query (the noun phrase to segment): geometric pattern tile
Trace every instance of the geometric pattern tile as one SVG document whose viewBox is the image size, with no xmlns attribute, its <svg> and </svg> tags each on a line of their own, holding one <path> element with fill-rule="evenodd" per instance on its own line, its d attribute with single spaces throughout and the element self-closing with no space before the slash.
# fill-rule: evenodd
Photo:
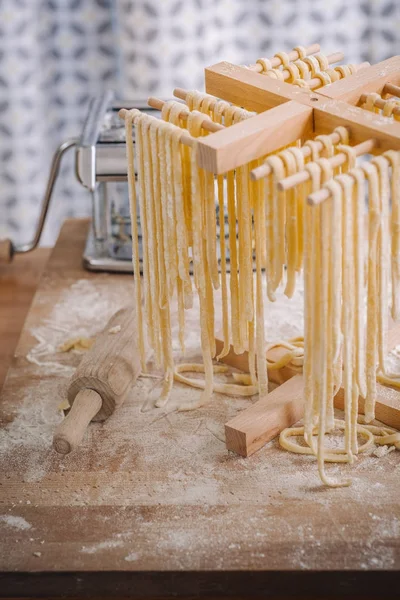
<svg viewBox="0 0 400 600">
<path fill-rule="evenodd" d="M 269 56 L 280 49 L 289 49 L 298 44 L 320 43 L 326 53 L 340 49 L 345 53 L 347 62 L 369 61 L 375 63 L 400 52 L 400 2 L 395 0 L 256 0 L 37 0 L 1 0 L 0 8 L 0 237 L 9 236 L 15 241 L 28 241 L 32 236 L 42 198 L 52 152 L 61 141 L 79 134 L 89 97 L 106 88 L 114 88 L 122 98 L 142 99 L 152 94 L 168 98 L 176 85 L 202 89 L 204 66 L 225 60 L 238 64 L 246 64 L 261 56 Z M 43 242 L 53 244 L 64 217 L 90 215 L 91 203 L 89 194 L 76 182 L 71 155 L 59 181 Z"/>
</svg>

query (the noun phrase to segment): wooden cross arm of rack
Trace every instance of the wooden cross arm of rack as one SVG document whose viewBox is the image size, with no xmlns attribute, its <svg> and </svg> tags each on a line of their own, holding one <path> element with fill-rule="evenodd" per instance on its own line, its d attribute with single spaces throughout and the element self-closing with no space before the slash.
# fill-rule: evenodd
<svg viewBox="0 0 400 600">
<path fill-rule="evenodd" d="M 278 80 L 269 78 L 251 69 L 224 62 L 205 69 L 206 92 L 260 114 L 198 140 L 199 166 L 214 173 L 221 174 L 299 140 L 330 132 L 339 125 L 350 127 L 352 143 L 358 144 L 372 138 L 376 140 L 380 151 L 391 149 L 400 149 L 400 124 L 380 115 L 368 112 L 357 106 L 363 94 L 371 92 L 390 93 L 390 87 L 400 86 L 400 55 L 377 64 L 360 69 L 357 73 L 326 86 L 315 92 Z"/>
</svg>

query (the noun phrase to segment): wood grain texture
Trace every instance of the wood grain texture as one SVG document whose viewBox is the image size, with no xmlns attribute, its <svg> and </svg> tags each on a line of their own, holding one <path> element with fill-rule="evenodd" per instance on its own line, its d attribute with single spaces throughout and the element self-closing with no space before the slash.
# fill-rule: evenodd
<svg viewBox="0 0 400 600">
<path fill-rule="evenodd" d="M 290 364 L 279 369 L 268 369 L 268 377 L 269 381 L 280 385 L 301 372 L 301 368 L 293 367 Z M 245 372 L 249 373 L 248 352 L 246 351 L 239 355 L 235 353 L 232 346 L 231 346 L 228 354 L 220 360 L 221 362 Z M 267 356 L 269 361 L 274 362 L 278 361 L 287 354 L 288 350 L 278 346 L 268 350 Z M 215 340 L 216 344 L 217 355 L 222 351 L 224 343 L 218 336 Z"/>
<path fill-rule="evenodd" d="M 335 127 L 342 125 L 350 127 L 352 145 L 375 137 L 380 144 L 379 151 L 400 148 L 400 124 L 382 116 L 371 113 L 353 105 L 357 104 L 362 93 L 373 91 L 381 92 L 388 82 L 400 84 L 400 57 L 395 56 L 376 65 L 363 69 L 352 75 L 322 88 L 314 92 L 264 76 L 249 69 L 224 62 L 205 69 L 206 92 L 245 108 L 259 112 L 258 116 L 200 140 L 199 145 L 199 165 L 205 169 L 219 174 L 267 154 L 304 136 L 310 137 L 314 134 L 330 133 Z"/>
<path fill-rule="evenodd" d="M 382 589 L 399 587 L 400 549 L 398 518 L 399 455 L 395 452 L 382 459 L 363 456 L 347 474 L 353 478 L 353 486 L 334 491 L 321 488 L 314 461 L 284 452 L 274 441 L 246 460 L 226 451 L 222 425 L 242 411 L 252 400 L 215 395 L 212 404 L 190 413 L 141 412 L 142 404 L 155 381 L 141 378 L 121 408 L 104 423 L 93 423 L 79 453 L 62 457 L 51 449 L 51 436 L 43 426 L 56 409 L 68 381 L 27 362 L 26 355 L 37 343 L 31 331 L 47 320 L 54 307 L 79 283 L 82 288 L 114 292 L 126 288 L 125 294 L 132 298 L 132 277 L 87 273 L 80 267 L 88 223 L 68 221 L 55 248 L 26 321 L 0 403 L 1 430 L 0 475 L 0 594 L 3 598 L 34 595 L 50 598 L 99 597 L 163 598 L 170 597 L 286 597 L 323 598 L 328 592 L 331 597 L 381 596 Z M 172 396 L 199 393 L 176 384 Z M 70 354 L 56 356 L 66 364 L 73 365 L 77 358 Z M 18 441 L 23 431 L 31 431 L 29 439 Z M 23 415 L 33 415 L 28 428 Z"/>
<path fill-rule="evenodd" d="M 279 370 L 268 370 L 269 380 L 281 385 L 266 397 L 261 399 L 225 424 L 227 449 L 245 457 L 250 456 L 279 434 L 284 428 L 292 426 L 303 417 L 303 382 L 301 374 L 289 365 Z M 396 429 L 400 429 L 400 392 L 382 385 L 377 384 L 376 418 L 385 424 Z M 240 355 L 236 355 L 231 347 L 230 353 L 222 361 L 248 373 L 248 355 L 246 351 Z M 389 352 L 400 344 L 400 323 L 391 322 L 387 337 L 387 348 Z M 282 348 L 277 347 L 269 350 L 267 356 L 270 361 L 278 361 L 287 351 Z M 334 400 L 335 407 L 344 410 L 344 391 L 341 387 Z M 359 401 L 359 414 L 364 414 L 364 401 L 360 396 Z M 216 339 L 217 352 L 223 347 L 222 340 Z"/>
<path fill-rule="evenodd" d="M 198 140 L 198 163 L 200 167 L 215 173 L 221 174 L 274 151 L 300 138 L 306 139 L 311 137 L 313 128 L 312 113 L 312 108 L 295 102 L 288 102 L 229 127 L 224 130 Z M 258 77 L 262 75 L 254 74 Z"/>
<path fill-rule="evenodd" d="M 0 265 L 5 263 L 6 264 L 12 261 L 13 248 L 12 245 L 11 240 L 7 239 L 3 239 L 5 240 L 0 240 Z"/>
<path fill-rule="evenodd" d="M 313 93 L 293 85 L 264 76 L 249 69 L 226 62 L 222 62 L 205 69 L 205 82 L 206 92 L 249 110 L 260 113 L 292 100 L 305 104 L 311 105 L 309 100 Z"/>
<path fill-rule="evenodd" d="M 291 426 L 302 418 L 304 411 L 303 388 L 303 375 L 295 375 L 272 391 L 264 398 L 260 399 L 250 407 L 225 424 L 226 449 L 233 451 L 242 456 L 247 457 L 251 455 L 277 436 L 284 429 Z"/>
<path fill-rule="evenodd" d="M 99 394 L 103 404 L 93 420 L 102 421 L 106 419 L 123 403 L 127 394 L 139 375 L 141 368 L 136 329 L 136 317 L 133 307 L 119 310 L 110 320 L 105 327 L 103 332 L 98 336 L 92 348 L 84 356 L 70 382 L 68 390 L 68 399 L 71 406 L 78 393 L 85 388 L 94 390 Z M 120 328 L 114 333 L 109 331 L 114 328 Z"/>
<path fill-rule="evenodd" d="M 2 264 L 0 268 L 0 385 L 1 390 L 10 364 L 31 302 L 43 270 L 51 252 L 50 248 L 40 248 L 28 254 L 14 256 L 13 262 L 7 265 Z"/>
<path fill-rule="evenodd" d="M 56 429 L 53 440 L 53 446 L 56 451 L 61 454 L 68 454 L 79 446 L 91 421 L 95 419 L 102 407 L 102 397 L 95 391 L 89 388 L 82 388 L 75 397 L 72 405 L 67 415 Z"/>
<path fill-rule="evenodd" d="M 387 83 L 400 85 L 400 56 L 394 56 L 386 60 L 361 70 L 354 74 L 322 88 L 318 92 L 319 94 L 333 99 L 339 99 L 345 102 L 353 105 L 357 104 L 362 93 L 376 92 L 380 94 Z"/>
<path fill-rule="evenodd" d="M 381 153 L 389 149 L 400 150 L 400 123 L 381 115 L 370 112 L 360 107 L 350 105 L 343 101 L 337 100 L 325 100 L 320 96 L 317 103 L 315 101 L 314 116 L 314 122 L 315 134 L 330 133 L 336 127 L 340 125 L 349 127 L 350 131 L 350 135 L 351 145 L 358 144 L 372 138 L 376 139 L 378 143 L 377 152 Z"/>
</svg>

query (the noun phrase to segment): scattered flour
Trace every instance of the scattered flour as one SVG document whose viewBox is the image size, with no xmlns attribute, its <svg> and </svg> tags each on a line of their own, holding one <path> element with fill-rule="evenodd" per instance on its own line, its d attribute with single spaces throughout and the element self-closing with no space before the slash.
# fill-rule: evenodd
<svg viewBox="0 0 400 600">
<path fill-rule="evenodd" d="M 18 530 L 27 530 L 32 528 L 31 524 L 26 521 L 23 517 L 10 515 L 0 515 L 0 522 L 4 523 L 8 526 L 14 528 Z"/>
<path fill-rule="evenodd" d="M 57 408 L 63 397 L 68 376 L 76 367 L 81 357 L 74 353 L 60 354 L 56 349 L 71 336 L 94 337 L 118 309 L 133 302 L 132 284 L 129 278 L 111 286 L 107 277 L 94 279 L 78 281 L 63 292 L 47 317 L 31 333 L 38 342 L 29 354 L 34 360 L 26 365 L 26 371 L 31 377 L 23 398 L 8 395 L 2 407 L 7 423 L 0 432 L 0 452 L 7 464 L 6 474 L 12 478 L 29 482 L 29 500 L 53 507 L 95 506 L 101 511 L 114 507 L 101 523 L 111 522 L 100 541 L 82 546 L 80 553 L 90 555 L 121 547 L 121 561 L 134 562 L 143 558 L 131 550 L 138 534 L 142 535 L 142 548 L 156 548 L 169 559 L 183 561 L 194 552 L 208 558 L 216 548 L 216 564 L 226 548 L 232 553 L 231 564 L 241 566 L 246 553 L 264 561 L 274 540 L 284 537 L 296 541 L 287 563 L 294 567 L 313 568 L 320 563 L 320 556 L 310 554 L 310 546 L 317 548 L 325 543 L 321 523 L 338 515 L 337 506 L 354 511 L 360 502 L 374 512 L 364 518 L 365 540 L 360 562 L 370 568 L 384 568 L 394 564 L 390 548 L 382 554 L 382 543 L 389 543 L 400 534 L 398 519 L 391 513 L 395 496 L 394 488 L 400 474 L 394 452 L 380 462 L 373 455 L 361 456 L 354 466 L 327 465 L 328 475 L 353 477 L 352 487 L 335 490 L 322 489 L 315 462 L 311 457 L 301 457 L 282 451 L 276 439 L 248 459 L 225 452 L 223 424 L 258 398 L 236 399 L 216 394 L 211 405 L 189 413 L 173 412 L 173 401 L 201 393 L 176 383 L 172 396 L 172 409 L 154 409 L 142 413 L 142 404 L 154 385 L 159 385 L 158 372 L 150 367 L 150 378 L 139 379 L 123 406 L 105 424 L 91 424 L 79 453 L 60 458 L 51 448 L 52 435 L 62 416 Z M 269 341 L 299 335 L 302 330 L 302 280 L 291 302 L 279 291 L 277 303 L 266 303 L 267 337 Z M 196 303 L 194 310 L 187 313 L 186 355 L 199 361 L 198 307 Z M 21 518 L 6 515 L 0 518 L 7 526 L 24 529 L 32 526 Z M 299 530 L 293 507 L 301 505 L 308 510 L 303 528 Z M 327 523 L 335 541 L 348 533 L 343 524 Z M 130 538 L 118 538 L 118 528 L 124 534 L 129 527 L 135 534 Z M 141 519 L 128 516 L 129 510 L 142 512 Z M 244 505 L 251 507 L 249 519 L 243 519 Z M 1 489 L 12 497 L 13 485 Z M 183 360 L 176 341 L 174 347 L 178 359 Z M 335 446 L 342 441 L 332 435 L 331 444 Z M 120 523 L 114 516 L 121 509 Z M 215 316 L 220 320 L 218 303 Z"/>
<path fill-rule="evenodd" d="M 139 558 L 139 554 L 135 553 L 136 552 L 132 552 L 126 556 L 124 560 L 128 562 L 134 562 L 138 560 Z"/>
<path fill-rule="evenodd" d="M 82 546 L 80 552 L 86 554 L 94 554 L 100 551 L 114 548 L 123 546 L 124 542 L 121 540 L 109 540 L 101 542 L 88 546 Z"/>
<path fill-rule="evenodd" d="M 373 455 L 379 458 L 381 458 L 385 456 L 391 452 L 396 450 L 396 447 L 392 445 L 393 446 L 382 445 L 384 446 L 379 446 L 373 451 Z"/>
</svg>

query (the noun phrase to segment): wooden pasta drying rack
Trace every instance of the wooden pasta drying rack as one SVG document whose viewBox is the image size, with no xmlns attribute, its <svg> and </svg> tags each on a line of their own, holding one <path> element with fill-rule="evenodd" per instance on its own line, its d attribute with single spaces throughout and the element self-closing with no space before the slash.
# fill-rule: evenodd
<svg viewBox="0 0 400 600">
<path fill-rule="evenodd" d="M 259 114 L 242 122 L 198 140 L 199 166 L 216 174 L 221 174 L 275 151 L 300 139 L 305 140 L 321 134 L 331 133 L 334 128 L 341 125 L 350 128 L 352 144 L 357 144 L 372 138 L 376 140 L 378 151 L 400 150 L 400 123 L 367 111 L 357 106 L 362 95 L 371 92 L 400 96 L 400 56 L 396 56 L 375 65 L 364 68 L 352 75 L 322 88 L 315 92 L 267 77 L 250 69 L 225 62 L 221 62 L 205 69 L 205 88 L 208 93 Z"/>
<path fill-rule="evenodd" d="M 388 94 L 400 97 L 400 56 L 395 56 L 322 88 L 315 92 L 267 77 L 251 69 L 226 62 L 221 62 L 205 69 L 205 92 L 259 114 L 242 122 L 197 140 L 199 166 L 216 174 L 221 174 L 275 151 L 300 139 L 304 141 L 317 135 L 331 133 L 336 126 L 344 126 L 349 129 L 352 145 L 371 140 L 374 153 L 392 149 L 400 151 L 400 123 L 365 110 L 358 105 L 363 94 L 374 92 L 383 95 Z M 244 456 L 249 456 L 278 434 L 284 427 L 291 426 L 302 417 L 303 403 L 303 382 L 298 370 L 287 366 L 280 370 L 269 373 L 271 379 L 280 385 L 267 398 L 261 399 L 227 423 L 225 427 L 227 448 Z M 376 414 L 378 419 L 395 428 L 400 429 L 400 405 L 398 391 L 377 385 Z M 232 350 L 224 361 L 243 370 L 249 370 L 246 353 L 237 357 Z M 393 326 L 389 333 L 388 348 L 393 349 L 400 341 L 400 326 Z M 282 354 L 282 349 L 277 348 L 270 351 L 269 359 L 276 362 Z M 335 397 L 335 406 L 343 409 L 343 389 Z M 360 397 L 360 410 L 364 404 Z"/>
</svg>

